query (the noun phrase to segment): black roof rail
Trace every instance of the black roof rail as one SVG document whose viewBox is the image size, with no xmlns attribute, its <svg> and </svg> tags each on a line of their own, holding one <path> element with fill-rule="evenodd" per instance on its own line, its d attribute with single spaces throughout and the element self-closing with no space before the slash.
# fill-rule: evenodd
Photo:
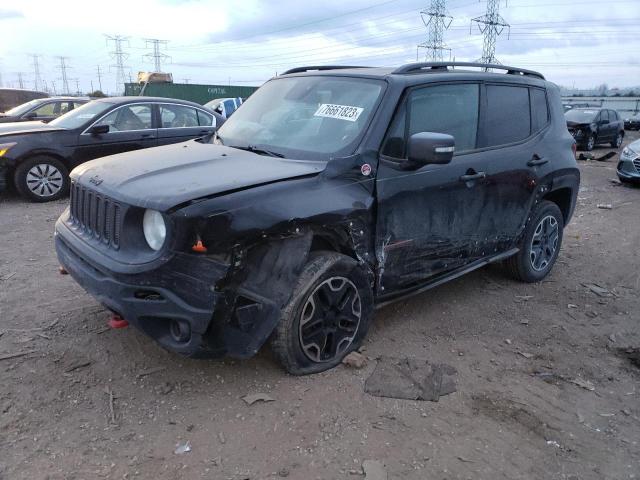
<svg viewBox="0 0 640 480">
<path fill-rule="evenodd" d="M 519 68 L 497 64 L 489 64 L 477 62 L 426 62 L 422 63 L 413 63 L 404 65 L 391 72 L 394 74 L 401 74 L 414 73 L 426 70 L 438 71 L 443 70 L 448 71 L 450 67 L 474 67 L 490 69 L 506 70 L 506 74 L 529 76 L 536 77 L 544 80 L 546 78 L 540 73 L 535 71 Z"/>
<path fill-rule="evenodd" d="M 341 69 L 368 68 L 372 68 L 365 66 L 347 66 L 341 65 L 337 66 L 333 65 L 326 65 L 322 66 L 312 66 L 298 67 L 288 70 L 280 75 L 284 75 L 296 73 L 300 73 L 310 71 L 319 71 Z"/>
</svg>

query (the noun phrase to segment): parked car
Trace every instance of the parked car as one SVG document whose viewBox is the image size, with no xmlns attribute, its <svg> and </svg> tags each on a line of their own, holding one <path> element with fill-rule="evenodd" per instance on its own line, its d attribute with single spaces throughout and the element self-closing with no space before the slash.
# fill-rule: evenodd
<svg viewBox="0 0 640 480">
<path fill-rule="evenodd" d="M 46 92 L 44 92 L 33 90 L 9 88 L 0 88 L 0 111 L 5 111 L 34 99 L 50 97 Z"/>
<path fill-rule="evenodd" d="M 88 102 L 90 98 L 72 97 L 56 97 L 50 98 L 36 99 L 13 108 L 0 114 L 0 123 L 32 121 L 41 121 L 46 123 Z"/>
<path fill-rule="evenodd" d="M 226 119 L 238 109 L 243 102 L 243 98 L 237 97 L 235 98 L 221 98 L 212 100 L 204 105 L 217 113 L 218 113 Z"/>
<path fill-rule="evenodd" d="M 622 120 L 616 111 L 602 108 L 576 108 L 566 112 L 565 116 L 568 130 L 575 139 L 579 148 L 590 151 L 598 144 L 609 143 L 614 148 L 618 148 L 622 145 L 624 137 L 624 125 Z"/>
<path fill-rule="evenodd" d="M 640 140 L 636 140 L 625 147 L 621 153 L 619 162 L 617 166 L 617 172 L 619 179 L 623 182 L 640 184 Z"/>
<path fill-rule="evenodd" d="M 221 125 L 224 119 L 210 110 L 192 102 L 162 98 L 144 97 L 122 97 L 94 100 L 46 124 L 39 122 L 29 122 L 0 125 L 0 192 L 13 183 L 20 194 L 31 201 L 42 202 L 58 199 L 69 191 L 68 171 L 86 161 L 112 154 L 179 142 L 213 133 L 217 125 Z"/>
<path fill-rule="evenodd" d="M 567 131 L 559 89 L 536 72 L 498 65 L 488 66 L 508 73 L 486 72 L 484 64 L 453 63 L 454 70 L 437 63 L 417 63 L 395 69 L 321 67 L 297 68 L 267 82 L 233 115 L 209 141 L 197 140 L 150 150 L 120 154 L 86 163 L 73 170 L 70 205 L 56 223 L 55 243 L 60 263 L 73 278 L 115 314 L 120 327 L 128 320 L 170 350 L 194 357 L 229 355 L 240 359 L 254 355 L 269 338 L 276 356 L 291 374 L 308 374 L 329 369 L 362 344 L 376 307 L 421 292 L 491 263 L 504 262 L 511 275 L 525 282 L 539 282 L 550 273 L 561 247 L 564 226 L 570 222 L 576 203 L 580 177 L 575 158 L 575 142 Z"/>
<path fill-rule="evenodd" d="M 624 129 L 627 130 L 640 130 L 640 113 L 636 113 L 624 119 Z"/>
</svg>

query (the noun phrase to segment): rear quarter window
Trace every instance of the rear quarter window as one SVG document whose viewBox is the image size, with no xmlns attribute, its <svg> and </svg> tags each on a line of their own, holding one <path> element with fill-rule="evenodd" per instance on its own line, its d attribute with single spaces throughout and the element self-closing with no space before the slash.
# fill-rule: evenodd
<svg viewBox="0 0 640 480">
<path fill-rule="evenodd" d="M 543 129 L 548 123 L 549 117 L 547 100 L 545 91 L 537 88 L 530 88 L 531 106 L 532 131 L 535 133 Z"/>
<path fill-rule="evenodd" d="M 483 128 L 484 138 L 481 147 L 489 147 L 503 145 L 518 142 L 527 138 L 531 132 L 531 120 L 529 91 L 528 87 L 501 85 L 486 85 L 486 109 Z"/>
</svg>

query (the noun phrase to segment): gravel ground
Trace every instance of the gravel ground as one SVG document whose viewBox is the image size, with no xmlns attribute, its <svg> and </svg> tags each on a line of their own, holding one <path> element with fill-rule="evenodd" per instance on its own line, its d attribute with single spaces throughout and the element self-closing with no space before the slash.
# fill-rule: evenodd
<svg viewBox="0 0 640 480">
<path fill-rule="evenodd" d="M 640 479 L 640 368 L 625 352 L 640 347 L 640 215 L 640 188 L 614 185 L 616 157 L 605 162 L 580 162 L 583 179 L 576 215 L 567 229 L 559 261 L 550 277 L 540 284 L 526 285 L 509 280 L 497 267 L 488 268 L 378 311 L 363 352 L 369 358 L 364 369 L 340 368 L 305 378 L 287 376 L 276 364 L 267 348 L 249 362 L 188 360 L 166 352 L 133 328 L 112 330 L 106 328 L 107 313 L 68 276 L 60 276 L 52 243 L 53 223 L 65 207 L 65 201 L 39 205 L 26 203 L 12 195 L 0 199 L 0 479 L 253 479 L 361 479 L 364 460 L 381 461 L 390 479 Z M 403 355 L 451 365 L 457 369 L 457 391 L 436 403 L 377 398 L 364 393 L 363 385 L 380 355 Z M 275 400 L 247 405 L 240 397 L 254 393 L 266 393 Z M 190 452 L 175 454 L 176 446 L 189 441 Z M 596 283 L 609 293 L 595 294 L 587 285 Z M 612 210 L 597 208 L 597 204 L 612 204 Z"/>
</svg>

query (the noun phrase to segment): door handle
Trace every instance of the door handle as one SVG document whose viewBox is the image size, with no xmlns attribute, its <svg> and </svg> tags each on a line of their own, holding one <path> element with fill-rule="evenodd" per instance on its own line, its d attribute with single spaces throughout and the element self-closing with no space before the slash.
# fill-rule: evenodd
<svg viewBox="0 0 640 480">
<path fill-rule="evenodd" d="M 532 158 L 527 164 L 530 167 L 539 166 L 548 163 L 548 159 L 543 158 L 536 154 L 534 154 Z"/>
<path fill-rule="evenodd" d="M 475 180 L 482 179 L 486 177 L 486 173 L 484 172 L 478 172 L 474 174 L 467 174 L 463 175 L 458 179 L 463 182 L 473 181 Z"/>
<path fill-rule="evenodd" d="M 149 138 L 153 137 L 153 134 L 151 133 L 143 133 L 142 135 L 141 133 L 141 138 Z"/>
</svg>

